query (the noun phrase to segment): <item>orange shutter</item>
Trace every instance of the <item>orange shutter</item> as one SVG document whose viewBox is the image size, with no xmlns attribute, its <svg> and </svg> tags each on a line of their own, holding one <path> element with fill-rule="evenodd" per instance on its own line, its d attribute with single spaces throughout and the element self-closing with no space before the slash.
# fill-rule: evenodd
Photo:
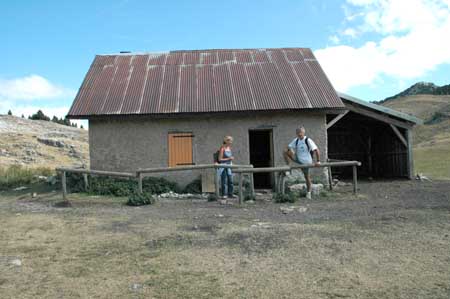
<svg viewBox="0 0 450 299">
<path fill-rule="evenodd" d="M 193 165 L 192 141 L 193 137 L 192 133 L 169 133 L 168 137 L 169 161 L 169 167 L 172 167 L 186 165 Z"/>
</svg>

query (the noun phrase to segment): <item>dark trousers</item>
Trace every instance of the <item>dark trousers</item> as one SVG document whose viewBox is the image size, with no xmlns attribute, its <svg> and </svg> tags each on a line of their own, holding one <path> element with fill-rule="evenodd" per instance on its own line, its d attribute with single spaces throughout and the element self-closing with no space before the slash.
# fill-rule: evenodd
<svg viewBox="0 0 450 299">
<path fill-rule="evenodd" d="M 223 169 L 221 176 L 221 195 L 224 196 L 226 195 L 231 196 L 233 195 L 233 182 L 231 169 Z"/>
</svg>

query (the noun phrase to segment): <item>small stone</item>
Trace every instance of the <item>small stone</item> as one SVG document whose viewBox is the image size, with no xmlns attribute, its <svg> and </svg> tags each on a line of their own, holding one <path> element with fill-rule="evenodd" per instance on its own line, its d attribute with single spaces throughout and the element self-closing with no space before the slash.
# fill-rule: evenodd
<svg viewBox="0 0 450 299">
<path fill-rule="evenodd" d="M 303 213 L 307 211 L 307 207 L 302 207 L 302 206 L 298 208 L 298 212 Z"/>
<path fill-rule="evenodd" d="M 139 290 L 143 288 L 143 286 L 144 285 L 135 283 L 133 284 L 132 284 L 130 288 L 131 288 L 131 290 L 135 291 Z"/>
<path fill-rule="evenodd" d="M 17 266 L 21 266 L 22 265 L 22 261 L 19 259 L 14 259 L 9 262 L 13 265 Z"/>
<path fill-rule="evenodd" d="M 18 188 L 13 189 L 13 191 L 19 191 L 23 190 L 28 189 L 28 187 L 22 186 L 20 187 L 16 187 Z"/>
<path fill-rule="evenodd" d="M 31 198 L 36 198 L 37 197 L 37 193 L 35 192 L 33 192 L 31 196 L 33 197 Z"/>
</svg>

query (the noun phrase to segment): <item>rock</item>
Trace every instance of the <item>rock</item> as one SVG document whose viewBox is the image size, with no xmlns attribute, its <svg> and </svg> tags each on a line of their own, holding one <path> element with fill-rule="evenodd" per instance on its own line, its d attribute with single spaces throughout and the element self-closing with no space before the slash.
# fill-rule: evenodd
<svg viewBox="0 0 450 299">
<path fill-rule="evenodd" d="M 255 224 L 253 224 L 252 223 L 251 228 L 270 228 L 272 227 L 269 223 L 259 222 Z"/>
<path fill-rule="evenodd" d="M 311 187 L 311 191 L 313 195 L 319 195 L 320 193 L 324 188 L 323 184 L 312 184 Z M 295 184 L 290 186 L 289 188 L 291 191 L 298 190 L 306 191 L 307 187 L 306 188 L 306 183 L 302 183 L 298 184 Z"/>
<path fill-rule="evenodd" d="M 253 200 L 247 200 L 249 201 L 245 201 L 245 203 L 249 204 L 253 204 L 256 202 Z"/>
<path fill-rule="evenodd" d="M 61 148 L 66 147 L 66 144 L 63 142 L 59 140 L 54 139 L 40 138 L 39 137 L 37 138 L 38 142 L 39 142 L 49 146 L 57 147 Z"/>
<path fill-rule="evenodd" d="M 32 198 L 36 198 L 37 197 L 37 193 L 35 192 L 34 191 L 31 195 Z"/>
<path fill-rule="evenodd" d="M 38 180 L 47 181 L 48 178 L 46 176 L 38 175 L 40 176 L 36 176 L 36 177 Z"/>
<path fill-rule="evenodd" d="M 290 213 L 294 211 L 294 207 L 292 206 L 290 207 L 280 207 L 280 211 L 284 214 L 286 214 Z"/>
<path fill-rule="evenodd" d="M 144 287 L 142 286 L 144 285 L 135 283 L 131 285 L 130 288 L 132 291 L 137 291 L 142 289 Z"/>
<path fill-rule="evenodd" d="M 16 187 L 18 188 L 13 189 L 13 191 L 19 191 L 28 189 L 28 187 L 22 186 L 20 187 Z"/>
<path fill-rule="evenodd" d="M 302 206 L 298 208 L 298 212 L 303 213 L 307 211 L 307 207 L 302 207 Z"/>
<path fill-rule="evenodd" d="M 49 176 L 48 178 L 47 176 L 46 182 L 50 184 L 51 185 L 55 185 L 57 182 L 57 176 Z"/>
<path fill-rule="evenodd" d="M 19 259 L 14 259 L 9 262 L 13 265 L 17 266 L 21 266 L 22 265 L 22 261 Z"/>
</svg>

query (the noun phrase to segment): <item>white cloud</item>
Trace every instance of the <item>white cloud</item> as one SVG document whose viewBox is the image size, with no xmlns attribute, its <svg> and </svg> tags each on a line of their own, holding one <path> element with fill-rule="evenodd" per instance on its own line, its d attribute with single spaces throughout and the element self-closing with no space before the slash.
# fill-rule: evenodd
<svg viewBox="0 0 450 299">
<path fill-rule="evenodd" d="M 340 39 L 337 35 L 333 35 L 329 37 L 329 40 L 335 44 L 338 44 L 340 41 Z"/>
<path fill-rule="evenodd" d="M 353 28 L 348 28 L 344 30 L 342 34 L 350 37 L 355 38 L 357 35 L 357 31 Z"/>
<path fill-rule="evenodd" d="M 8 100 L 21 101 L 27 101 L 41 99 L 56 99 L 64 97 L 74 97 L 75 93 L 73 90 L 56 85 L 41 76 L 32 74 L 34 75 L 11 79 L 0 79 L 0 100 L 4 101 Z"/>
<path fill-rule="evenodd" d="M 450 0 L 358 0 L 347 0 L 348 4 L 354 7 L 344 7 L 345 15 L 359 16 L 351 19 L 352 23 L 350 29 L 354 29 L 354 32 L 345 31 L 340 34 L 349 36 L 353 34 L 358 37 L 367 32 L 378 34 L 379 39 L 366 42 L 361 47 L 355 47 L 343 45 L 329 47 L 315 51 L 316 56 L 335 87 L 339 90 L 345 91 L 354 86 L 374 84 L 383 74 L 399 80 L 417 78 L 441 64 L 450 63 L 450 4 Z M 350 8 L 357 12 L 349 12 Z"/>
</svg>

